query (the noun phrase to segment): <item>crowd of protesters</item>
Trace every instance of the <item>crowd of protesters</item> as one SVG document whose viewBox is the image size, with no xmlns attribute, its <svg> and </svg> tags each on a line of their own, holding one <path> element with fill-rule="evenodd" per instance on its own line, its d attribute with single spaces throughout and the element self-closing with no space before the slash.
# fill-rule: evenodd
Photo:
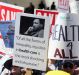
<svg viewBox="0 0 79 75">
<path fill-rule="evenodd" d="M 38 5 L 38 9 L 42 9 L 51 10 L 56 10 L 56 7 L 55 2 L 52 2 L 51 6 L 50 7 L 46 7 L 46 5 L 42 0 Z M 35 8 L 34 4 L 31 2 L 30 2 L 28 7 L 26 7 L 24 11 L 25 13 L 29 13 L 34 14 L 34 10 Z"/>
<path fill-rule="evenodd" d="M 45 72 L 56 70 L 61 70 L 66 72 L 70 74 L 71 75 L 79 75 L 79 60 L 57 60 L 49 59 L 48 62 L 48 66 L 47 71 L 43 72 L 45 71 L 43 71 L 32 69 L 32 74 L 30 75 L 44 75 L 47 73 Z M 15 66 L 12 65 L 12 59 L 9 60 L 4 63 L 4 66 L 2 70 L 1 75 L 25 75 L 26 71 L 27 73 L 26 69 L 28 68 L 25 69 L 21 67 Z M 3 74 L 2 73 L 5 69 L 9 70 Z"/>
<path fill-rule="evenodd" d="M 78 69 L 79 65 L 79 61 L 77 60 L 74 61 L 70 60 L 71 61 L 67 60 L 66 61 L 64 60 L 55 60 L 49 59 L 48 62 L 48 66 L 47 71 L 54 70 L 62 70 L 67 72 L 71 74 L 72 75 L 79 75 L 79 67 Z M 3 74 L 6 75 L 25 75 L 26 71 L 25 69 L 17 66 L 12 66 L 12 60 L 5 62 L 4 66 L 1 73 L 3 72 L 5 68 L 9 70 L 10 72 Z M 42 9 L 51 10 L 56 10 L 56 7 L 55 2 L 52 2 L 52 3 L 50 7 L 46 7 L 45 3 L 42 1 L 38 4 L 38 9 Z M 24 10 L 25 13 L 29 13 L 34 14 L 34 11 L 35 7 L 32 2 L 30 2 L 28 7 L 24 9 L 26 10 Z M 32 71 L 32 75 L 45 75 L 46 72 L 42 71 L 36 70 L 33 69 Z"/>
</svg>

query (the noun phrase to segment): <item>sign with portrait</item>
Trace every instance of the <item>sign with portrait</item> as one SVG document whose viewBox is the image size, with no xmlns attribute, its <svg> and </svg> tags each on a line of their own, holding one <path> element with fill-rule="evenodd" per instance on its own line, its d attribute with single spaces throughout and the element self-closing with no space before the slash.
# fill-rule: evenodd
<svg viewBox="0 0 79 75">
<path fill-rule="evenodd" d="M 69 60 L 67 59 L 72 60 L 79 60 L 79 23 L 78 19 L 79 21 L 79 16 L 76 14 L 59 13 L 58 17 L 57 18 L 55 26 L 53 30 L 53 33 L 50 39 L 49 43 L 49 47 L 48 58 L 52 59 L 56 59 L 61 60 L 65 59 Z"/>
<path fill-rule="evenodd" d="M 18 13 L 16 17 L 15 29 L 15 33 L 14 46 L 14 52 L 13 65 L 24 67 L 26 68 L 30 68 L 34 69 L 41 70 L 45 71 L 46 69 L 47 61 L 47 57 L 48 43 L 50 28 L 50 17 L 46 17 L 38 16 L 30 14 L 22 13 Z"/>
</svg>

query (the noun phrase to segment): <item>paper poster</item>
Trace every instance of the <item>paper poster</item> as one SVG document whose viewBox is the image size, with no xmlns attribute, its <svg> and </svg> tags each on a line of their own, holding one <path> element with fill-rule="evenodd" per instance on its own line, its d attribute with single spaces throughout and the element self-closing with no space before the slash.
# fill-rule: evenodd
<svg viewBox="0 0 79 75">
<path fill-rule="evenodd" d="M 49 43 L 49 47 L 48 58 L 50 59 L 54 59 L 61 60 L 66 59 L 69 60 L 67 59 L 72 60 L 79 60 L 79 20 L 78 22 L 79 18 L 79 15 L 77 14 L 71 14 L 67 13 L 69 14 L 65 13 L 59 13 L 58 17 L 57 18 L 55 26 L 53 30 L 53 33 L 50 39 Z"/>
<path fill-rule="evenodd" d="M 47 63 L 47 59 L 48 55 L 47 57 L 48 43 L 49 38 L 50 26 L 50 17 L 46 17 L 38 16 L 30 14 L 22 13 L 18 13 L 16 19 L 15 28 L 15 32 L 14 47 L 14 52 L 13 65 L 14 65 L 27 68 L 35 69 L 45 71 L 46 69 Z"/>
<path fill-rule="evenodd" d="M 24 11 L 24 7 L 14 5 L 2 2 L 0 2 L 0 21 L 4 21 L 15 20 L 16 18 L 16 13 L 19 12 L 23 12 Z"/>
<path fill-rule="evenodd" d="M 59 12 L 63 12 L 68 13 L 69 11 L 69 0 L 58 0 L 58 10 Z"/>
</svg>

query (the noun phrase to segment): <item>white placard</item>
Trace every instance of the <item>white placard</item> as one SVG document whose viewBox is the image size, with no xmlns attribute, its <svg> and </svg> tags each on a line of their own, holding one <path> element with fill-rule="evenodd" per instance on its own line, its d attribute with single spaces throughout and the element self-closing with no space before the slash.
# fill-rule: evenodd
<svg viewBox="0 0 79 75">
<path fill-rule="evenodd" d="M 58 0 L 58 11 L 63 12 L 69 12 L 69 0 Z"/>
<path fill-rule="evenodd" d="M 70 1 L 70 9 L 71 13 L 79 13 L 79 1 L 73 0 L 75 1 Z"/>
<path fill-rule="evenodd" d="M 18 13 L 16 19 L 15 28 L 15 32 L 14 47 L 14 52 L 13 65 L 19 66 L 27 68 L 38 69 L 36 70 L 41 70 L 45 71 L 46 69 L 47 61 L 47 57 L 48 43 L 50 28 L 50 17 L 45 17 L 33 15 L 32 14 Z M 39 32 L 43 31 L 42 32 L 42 33 Z"/>
<path fill-rule="evenodd" d="M 69 60 L 67 59 L 71 60 L 69 59 L 73 60 L 71 59 L 75 60 L 79 60 L 79 15 L 77 14 L 71 14 L 67 13 L 69 14 L 65 13 L 59 13 L 56 21 L 55 27 L 53 29 L 53 33 L 50 39 L 49 43 L 49 47 L 48 58 L 52 59 L 56 59 L 61 60 L 66 59 Z"/>
</svg>

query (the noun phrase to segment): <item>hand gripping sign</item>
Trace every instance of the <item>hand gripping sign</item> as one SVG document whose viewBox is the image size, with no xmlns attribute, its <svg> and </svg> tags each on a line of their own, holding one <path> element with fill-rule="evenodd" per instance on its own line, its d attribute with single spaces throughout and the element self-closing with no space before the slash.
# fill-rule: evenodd
<svg viewBox="0 0 79 75">
<path fill-rule="evenodd" d="M 78 22 L 79 16 L 76 14 L 71 14 L 67 13 L 69 14 L 65 13 L 59 13 L 58 17 L 57 18 L 56 23 L 53 29 L 53 33 L 50 39 L 49 43 L 49 47 L 48 58 L 53 59 L 60 59 L 58 60 L 63 59 L 68 59 L 66 60 L 70 59 L 69 60 L 71 59 L 76 60 L 77 59 L 78 61 L 79 57 L 79 20 Z"/>
</svg>

